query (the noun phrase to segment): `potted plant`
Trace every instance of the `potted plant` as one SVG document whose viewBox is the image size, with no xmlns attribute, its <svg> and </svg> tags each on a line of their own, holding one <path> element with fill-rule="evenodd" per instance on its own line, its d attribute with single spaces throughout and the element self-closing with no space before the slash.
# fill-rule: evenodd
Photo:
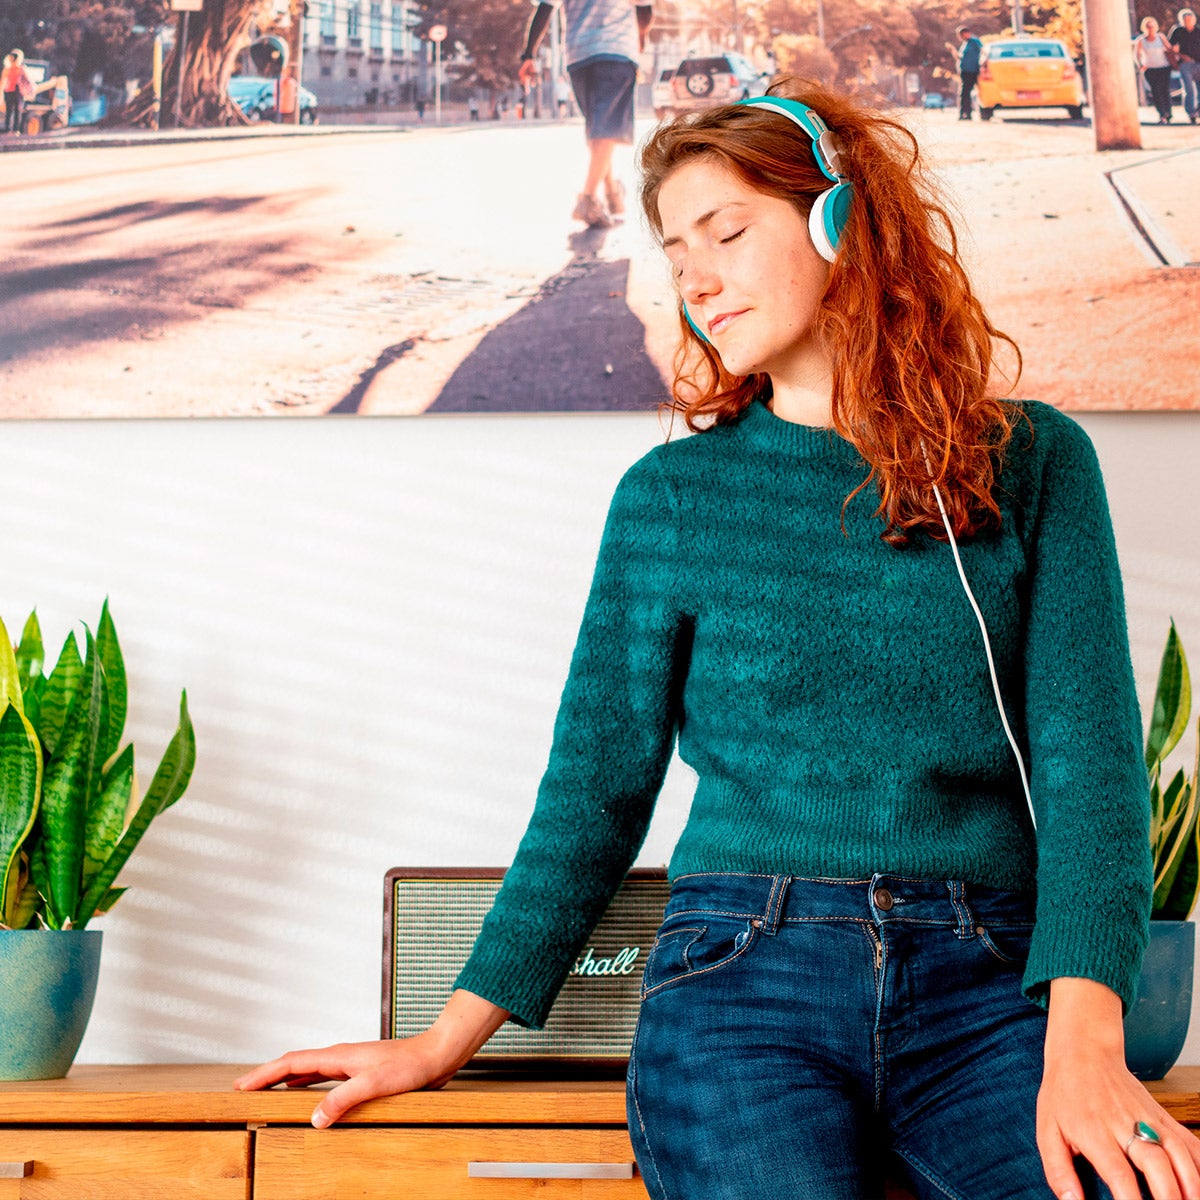
<svg viewBox="0 0 1200 1200">
<path fill-rule="evenodd" d="M 179 724 L 144 796 L 139 797 L 132 744 L 121 746 L 127 707 L 126 676 L 120 647 L 106 600 L 94 635 L 88 629 L 82 657 L 74 632 L 68 635 L 53 669 L 45 674 L 42 637 L 36 613 L 29 617 L 15 649 L 0 621 L 0 1079 L 56 1078 L 67 1074 L 91 1014 L 102 934 L 87 927 L 92 918 L 109 910 L 126 889 L 114 886 L 118 875 L 153 819 L 183 795 L 195 764 L 195 741 L 184 692 L 181 698 Z"/>
<path fill-rule="evenodd" d="M 1150 778 L 1151 812 L 1150 837 L 1154 869 L 1154 887 L 1149 942 L 1139 982 L 1137 998 L 1125 1021 L 1126 1057 L 1130 1070 L 1141 1080 L 1161 1079 L 1178 1058 L 1186 1038 L 1191 1009 L 1196 927 L 1189 921 L 1200 891 L 1200 779 L 1200 728 L 1198 724 L 1196 757 L 1190 778 L 1182 767 L 1169 778 L 1165 761 L 1180 742 L 1189 725 L 1193 705 L 1187 659 L 1172 620 L 1161 662 L 1146 746 L 1146 762 Z"/>
</svg>

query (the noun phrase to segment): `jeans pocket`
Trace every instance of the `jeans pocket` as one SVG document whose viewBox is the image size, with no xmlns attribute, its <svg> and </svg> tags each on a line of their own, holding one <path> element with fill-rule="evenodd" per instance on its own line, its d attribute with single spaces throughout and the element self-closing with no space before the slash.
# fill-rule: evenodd
<svg viewBox="0 0 1200 1200">
<path fill-rule="evenodd" d="M 705 913 L 702 920 L 692 919 L 698 914 L 688 914 L 687 923 L 678 924 L 668 921 L 659 932 L 648 956 L 642 983 L 642 999 L 677 983 L 715 972 L 744 957 L 756 942 L 759 931 L 751 920 L 731 918 L 711 918 Z"/>
<path fill-rule="evenodd" d="M 1013 925 L 977 925 L 975 930 L 977 942 L 997 960 L 1006 965 L 1023 967 L 1029 956 L 1033 930 L 1032 923 L 1024 924 Z"/>
</svg>

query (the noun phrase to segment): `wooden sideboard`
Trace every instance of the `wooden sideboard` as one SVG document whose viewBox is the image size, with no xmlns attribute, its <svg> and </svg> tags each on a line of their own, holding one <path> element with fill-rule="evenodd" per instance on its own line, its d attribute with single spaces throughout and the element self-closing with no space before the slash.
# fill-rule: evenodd
<svg viewBox="0 0 1200 1200">
<path fill-rule="evenodd" d="M 246 1067 L 231 1065 L 79 1066 L 64 1080 L 0 1084 L 0 1200 L 369 1200 L 465 1200 L 534 1197 L 543 1200 L 646 1200 L 626 1131 L 623 1086 L 620 1080 L 566 1081 L 460 1077 L 441 1091 L 414 1093 L 364 1104 L 333 1129 L 317 1132 L 307 1124 L 317 1099 L 313 1089 L 236 1093 L 230 1084 Z M 1178 1068 L 1151 1089 L 1177 1120 L 1200 1130 L 1200 1067 Z"/>
</svg>

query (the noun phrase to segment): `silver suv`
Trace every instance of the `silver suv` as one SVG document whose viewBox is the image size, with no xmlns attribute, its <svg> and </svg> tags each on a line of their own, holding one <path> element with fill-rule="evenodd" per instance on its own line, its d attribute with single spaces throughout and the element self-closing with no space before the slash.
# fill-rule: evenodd
<svg viewBox="0 0 1200 1200">
<path fill-rule="evenodd" d="M 729 52 L 717 56 L 685 58 L 676 70 L 672 79 L 669 97 L 664 97 L 662 116 L 734 102 L 747 97 L 764 95 L 770 79 L 766 72 L 759 73 L 742 55 Z"/>
</svg>

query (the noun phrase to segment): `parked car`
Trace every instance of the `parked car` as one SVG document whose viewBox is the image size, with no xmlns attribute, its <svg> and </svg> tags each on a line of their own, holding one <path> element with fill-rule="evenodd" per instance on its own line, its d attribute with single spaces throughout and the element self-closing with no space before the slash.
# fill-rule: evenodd
<svg viewBox="0 0 1200 1200">
<path fill-rule="evenodd" d="M 922 98 L 922 107 L 926 109 L 942 109 L 947 107 L 946 98 L 940 93 L 925 93 Z"/>
<path fill-rule="evenodd" d="M 765 93 L 769 80 L 767 72 L 759 72 L 741 55 L 730 52 L 718 56 L 690 57 L 683 60 L 675 70 L 660 118 L 682 112 L 729 103 L 752 96 L 759 96 Z"/>
<path fill-rule="evenodd" d="M 273 78 L 234 75 L 229 81 L 228 96 L 242 111 L 250 121 L 272 120 L 275 114 L 277 81 Z M 299 90 L 300 110 L 300 120 L 302 124 L 315 124 L 319 119 L 317 96 L 303 86 Z"/>
<path fill-rule="evenodd" d="M 657 119 L 661 120 L 666 116 L 672 102 L 672 91 L 671 84 L 675 74 L 675 67 L 670 67 L 660 71 L 658 77 L 652 86 L 652 105 Z"/>
<path fill-rule="evenodd" d="M 996 108 L 1030 108 L 1065 107 L 1072 119 L 1082 119 L 1085 96 L 1082 79 L 1065 44 L 1056 38 L 1012 37 L 986 43 L 978 80 L 978 103 L 981 120 L 990 120 Z"/>
</svg>

